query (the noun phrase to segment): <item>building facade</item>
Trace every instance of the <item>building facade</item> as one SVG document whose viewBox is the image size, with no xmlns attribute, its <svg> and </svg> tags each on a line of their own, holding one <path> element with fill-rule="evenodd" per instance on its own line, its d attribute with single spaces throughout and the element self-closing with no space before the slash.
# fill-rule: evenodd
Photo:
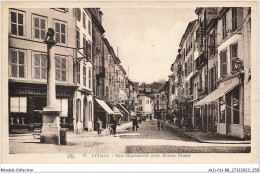
<svg viewBox="0 0 260 173">
<path fill-rule="evenodd" d="M 74 108 L 73 100 L 75 91 L 77 87 L 74 82 L 74 61 L 76 44 L 75 19 L 74 9 L 57 8 L 47 9 L 28 9 L 9 9 L 9 54 L 8 58 L 9 64 L 8 70 L 9 76 L 9 115 L 10 131 L 17 129 L 31 130 L 35 127 L 41 127 L 42 121 L 41 113 L 43 109 L 47 104 L 46 98 L 47 86 L 47 66 L 48 62 L 47 51 L 47 46 L 44 42 L 48 28 L 53 28 L 55 32 L 54 38 L 57 43 L 55 46 L 56 90 L 57 106 L 61 113 L 61 126 L 74 130 L 75 120 Z"/>
<path fill-rule="evenodd" d="M 198 16 L 198 20 L 190 22 L 182 38 L 180 45 L 179 54 L 171 67 L 173 73 L 171 78 L 175 79 L 173 84 L 175 87 L 175 98 L 178 94 L 178 98 L 175 102 L 177 107 L 177 114 L 192 119 L 192 124 L 193 128 L 210 133 L 215 133 L 243 138 L 247 138 L 251 136 L 251 127 L 250 120 L 251 112 L 248 108 L 250 104 L 251 68 L 250 42 L 251 38 L 251 8 L 239 8 L 233 7 L 231 8 L 197 8 L 195 12 Z"/>
</svg>

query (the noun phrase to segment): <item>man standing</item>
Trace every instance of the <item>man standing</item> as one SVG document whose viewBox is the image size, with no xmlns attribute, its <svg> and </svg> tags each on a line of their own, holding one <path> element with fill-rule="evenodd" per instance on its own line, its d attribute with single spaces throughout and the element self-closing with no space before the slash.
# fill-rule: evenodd
<svg viewBox="0 0 260 173">
<path fill-rule="evenodd" d="M 97 125 L 97 129 L 98 135 L 101 135 L 102 128 L 103 124 L 101 120 L 99 119 L 101 118 L 97 118 L 97 123 L 96 121 Z"/>
<path fill-rule="evenodd" d="M 116 120 L 114 116 L 111 122 L 111 127 L 113 131 L 113 134 L 116 135 L 116 131 L 117 121 Z"/>
<path fill-rule="evenodd" d="M 137 131 L 138 126 L 138 122 L 136 116 L 133 120 L 133 127 L 132 128 L 134 132 L 136 130 Z"/>
</svg>

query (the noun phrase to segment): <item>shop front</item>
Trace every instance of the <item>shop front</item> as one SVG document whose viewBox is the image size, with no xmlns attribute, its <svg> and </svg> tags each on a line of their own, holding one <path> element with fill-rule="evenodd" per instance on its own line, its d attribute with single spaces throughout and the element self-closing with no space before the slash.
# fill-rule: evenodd
<svg viewBox="0 0 260 173">
<path fill-rule="evenodd" d="M 35 128 L 41 128 L 42 124 L 42 111 L 44 107 L 46 107 L 47 103 L 46 94 L 47 90 L 47 86 L 44 84 L 21 83 L 17 82 L 9 82 L 9 127 L 10 133 L 27 133 L 31 131 Z M 73 130 L 73 95 L 75 90 L 75 86 L 64 86 L 56 85 L 56 92 L 57 93 L 56 100 L 56 104 L 59 111 L 61 111 L 60 117 L 61 121 L 61 127 Z"/>
<path fill-rule="evenodd" d="M 202 119 L 202 125 L 203 131 L 211 133 L 215 133 L 243 138 L 243 117 L 242 104 L 243 100 L 241 96 L 241 85 L 239 79 L 236 77 L 233 78 L 220 83 L 219 82 L 219 87 L 214 91 L 204 98 L 197 103 L 196 106 L 200 106 Z"/>
<path fill-rule="evenodd" d="M 94 109 L 94 129 L 96 132 L 97 128 L 96 123 L 98 118 L 102 121 L 103 125 L 103 129 L 105 129 L 109 127 L 109 121 L 110 115 L 111 115 L 115 114 L 113 110 L 102 100 L 97 98 L 95 98 Z"/>
</svg>

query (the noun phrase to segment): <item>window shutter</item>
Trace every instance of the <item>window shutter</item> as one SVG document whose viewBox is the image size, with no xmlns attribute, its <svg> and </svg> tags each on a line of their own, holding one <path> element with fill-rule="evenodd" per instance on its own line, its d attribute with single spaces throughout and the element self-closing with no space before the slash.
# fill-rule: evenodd
<svg viewBox="0 0 260 173">
<path fill-rule="evenodd" d="M 87 42 L 87 56 L 90 61 L 91 61 L 91 42 Z"/>
<path fill-rule="evenodd" d="M 223 59 L 222 61 L 223 57 L 223 52 L 220 52 L 220 77 L 223 77 Z"/>
<path fill-rule="evenodd" d="M 82 20 L 81 19 L 81 10 L 82 9 L 78 8 L 76 10 L 76 16 L 78 21 Z"/>
</svg>

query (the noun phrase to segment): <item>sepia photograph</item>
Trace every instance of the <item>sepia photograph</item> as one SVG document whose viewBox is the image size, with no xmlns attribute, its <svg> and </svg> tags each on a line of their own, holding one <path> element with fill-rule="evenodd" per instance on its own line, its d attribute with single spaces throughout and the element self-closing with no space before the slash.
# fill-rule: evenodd
<svg viewBox="0 0 260 173">
<path fill-rule="evenodd" d="M 69 162 L 86 163 L 94 162 L 99 163 L 135 163 L 171 163 L 180 162 L 219 163 L 227 161 L 234 163 L 257 163 L 258 151 L 258 107 L 258 89 L 257 30 L 257 3 L 195 3 L 160 2 L 100 2 L 94 3 L 66 2 L 62 3 L 32 2 L 6 2 L 2 7 L 2 34 L 2 163 L 51 163 L 65 163 Z"/>
</svg>

